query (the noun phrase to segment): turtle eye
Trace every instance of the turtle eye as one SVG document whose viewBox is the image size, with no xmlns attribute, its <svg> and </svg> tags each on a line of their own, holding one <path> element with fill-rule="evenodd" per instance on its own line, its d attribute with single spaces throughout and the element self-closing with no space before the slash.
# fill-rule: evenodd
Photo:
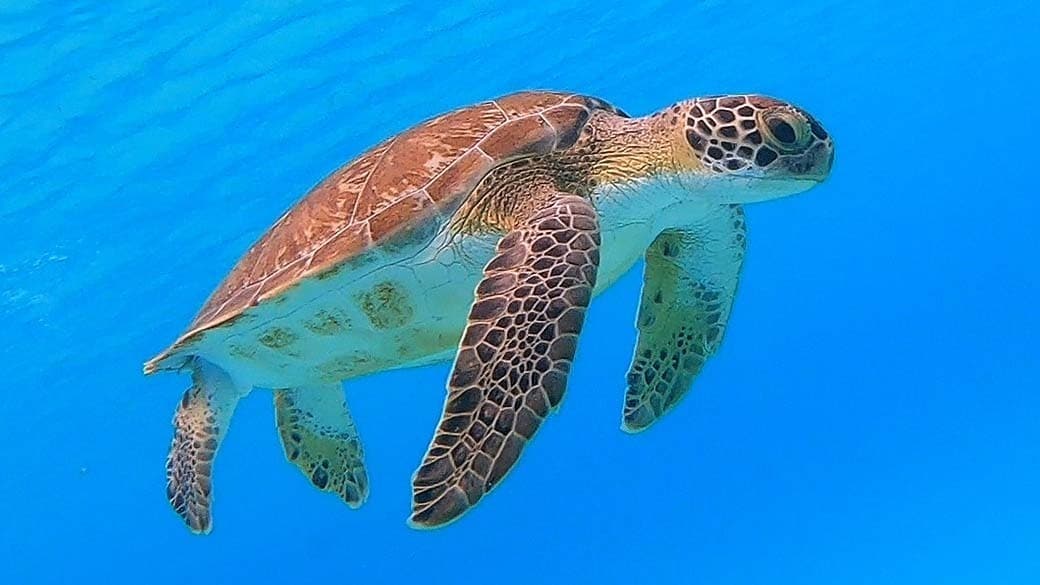
<svg viewBox="0 0 1040 585">
<path fill-rule="evenodd" d="M 787 151 L 796 150 L 804 144 L 807 134 L 804 123 L 785 112 L 778 112 L 766 115 L 764 121 L 766 133 L 773 143 L 782 150 Z"/>
<path fill-rule="evenodd" d="M 767 122 L 770 132 L 781 144 L 788 145 L 794 145 L 796 139 L 796 135 L 793 127 L 787 121 L 777 118 L 773 118 Z"/>
</svg>

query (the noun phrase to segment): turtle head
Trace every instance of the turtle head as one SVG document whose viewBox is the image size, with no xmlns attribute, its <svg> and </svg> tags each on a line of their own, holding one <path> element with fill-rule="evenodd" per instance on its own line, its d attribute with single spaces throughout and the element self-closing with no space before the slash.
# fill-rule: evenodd
<svg viewBox="0 0 1040 585">
<path fill-rule="evenodd" d="M 773 98 L 754 95 L 734 95 L 702 98 L 680 103 L 670 111 L 680 117 L 675 126 L 681 134 L 675 141 L 678 150 L 675 154 L 679 175 L 693 190 L 710 192 L 727 202 L 740 203 L 771 199 L 804 191 L 823 181 L 829 174 L 833 163 L 834 147 L 830 136 L 817 120 L 800 108 Z"/>
</svg>

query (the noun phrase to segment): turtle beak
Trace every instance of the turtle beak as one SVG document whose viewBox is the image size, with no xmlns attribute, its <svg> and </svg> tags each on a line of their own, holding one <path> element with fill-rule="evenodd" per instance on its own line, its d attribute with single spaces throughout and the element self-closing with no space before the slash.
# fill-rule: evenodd
<svg viewBox="0 0 1040 585">
<path fill-rule="evenodd" d="M 821 183 L 829 175 L 833 167 L 835 153 L 834 144 L 830 141 L 826 141 L 826 162 L 822 165 L 823 173 L 820 179 Z"/>
<path fill-rule="evenodd" d="M 830 140 L 817 142 L 801 156 L 786 158 L 784 162 L 787 172 L 792 175 L 806 178 L 821 183 L 828 177 L 832 169 L 835 155 L 833 144 Z"/>
</svg>

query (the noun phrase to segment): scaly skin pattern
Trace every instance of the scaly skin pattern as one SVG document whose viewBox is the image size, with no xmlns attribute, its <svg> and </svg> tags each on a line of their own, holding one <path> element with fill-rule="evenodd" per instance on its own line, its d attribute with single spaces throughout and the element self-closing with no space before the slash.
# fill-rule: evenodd
<svg viewBox="0 0 1040 585">
<path fill-rule="evenodd" d="M 676 405 L 690 388 L 694 379 L 706 362 L 720 348 L 735 295 L 746 246 L 746 225 L 742 208 L 737 205 L 719 207 L 716 213 L 688 229 L 663 231 L 647 250 L 644 283 L 637 321 L 638 341 L 628 375 L 623 417 L 623 430 L 637 432 L 648 427 Z"/>
<path fill-rule="evenodd" d="M 599 230 L 595 211 L 585 198 L 556 194 L 547 186 L 548 202 L 501 240 L 479 286 L 449 383 L 449 391 L 444 414 L 425 459 L 413 479 L 413 514 L 410 521 L 416 527 L 433 527 L 453 520 L 498 484 L 517 460 L 526 442 L 531 439 L 544 418 L 561 403 L 599 263 Z"/>
<path fill-rule="evenodd" d="M 596 194 L 598 185 L 636 185 L 663 176 L 681 185 L 684 176 L 728 175 L 753 168 L 757 173 L 794 174 L 828 173 L 832 148 L 816 122 L 793 108 L 762 97 L 706 99 L 682 104 L 645 119 L 629 120 L 601 112 L 594 113 L 573 149 L 506 164 L 492 171 L 458 213 L 453 228 L 461 233 L 506 232 L 502 242 L 512 250 L 518 241 L 530 243 L 526 250 L 536 251 L 539 235 L 531 232 L 526 217 L 538 217 L 557 200 L 583 200 L 594 215 L 596 204 L 609 204 Z M 453 522 L 502 480 L 549 411 L 544 405 L 543 391 L 550 407 L 558 406 L 567 377 L 555 377 L 546 384 L 528 377 L 532 363 L 516 357 L 518 352 L 529 360 L 544 359 L 554 337 L 537 333 L 544 324 L 532 299 L 510 301 L 509 294 L 529 274 L 526 262 L 509 262 L 506 274 L 501 273 L 502 245 L 484 273 L 454 367 L 444 413 L 428 452 L 413 479 L 413 526 L 428 528 Z M 715 206 L 711 217 L 687 218 L 685 223 L 662 232 L 648 250 L 648 266 L 641 309 L 640 340 L 630 371 L 623 426 L 630 433 L 648 427 L 679 401 L 707 359 L 719 348 L 732 303 L 744 254 L 745 228 L 740 205 Z M 742 108 L 738 116 L 756 117 L 768 128 L 743 134 L 713 118 L 705 136 L 696 128 L 708 112 L 730 122 L 743 122 L 726 107 Z M 495 305 L 522 311 L 490 315 L 508 324 L 533 322 L 534 331 L 508 330 L 484 314 L 489 291 L 503 294 Z M 560 225 L 552 228 L 563 231 L 553 241 L 564 255 L 572 233 Z M 544 271 L 563 269 L 547 258 L 530 259 Z M 559 194 L 543 189 L 532 192 L 529 186 L 550 183 Z M 516 353 L 501 353 L 502 343 L 516 343 Z M 619 189 L 621 196 L 641 191 L 639 186 Z M 771 146 L 764 146 L 766 132 Z"/>
<path fill-rule="evenodd" d="M 832 144 L 825 130 L 814 118 L 786 103 L 762 96 L 730 96 L 689 100 L 643 118 L 628 118 L 606 110 L 594 111 L 572 147 L 499 165 L 491 171 L 453 217 L 452 230 L 458 233 L 505 233 L 542 202 L 529 196 L 528 184 L 550 180 L 561 191 L 590 197 L 597 204 L 597 188 L 608 185 L 622 187 L 647 180 L 686 176 L 719 177 L 742 173 L 808 175 L 829 170 Z M 784 141 L 773 136 L 778 132 Z"/>
<path fill-rule="evenodd" d="M 297 467 L 317 489 L 338 495 L 350 507 L 359 508 L 368 496 L 368 480 L 363 461 L 363 451 L 356 427 L 347 409 L 339 383 L 320 388 L 284 389 L 275 392 L 276 421 L 287 459 Z"/>
<path fill-rule="evenodd" d="M 680 164 L 692 164 L 696 169 L 700 164 L 693 160 L 675 160 L 673 145 L 676 136 L 661 119 L 655 117 L 636 119 L 626 118 L 609 111 L 595 111 L 589 118 L 572 148 L 539 156 L 520 159 L 497 166 L 481 181 L 452 218 L 450 226 L 453 233 L 463 235 L 490 233 L 503 235 L 543 205 L 546 191 L 531 188 L 543 184 L 552 184 L 559 192 L 575 194 L 595 200 L 594 192 L 601 185 L 636 182 L 653 176 L 674 173 Z"/>
<path fill-rule="evenodd" d="M 696 100 L 675 114 L 685 113 L 686 138 L 703 165 L 717 173 L 736 172 L 751 168 L 786 168 L 796 175 L 810 171 L 820 162 L 819 158 L 829 156 L 833 150 L 828 134 L 814 118 L 782 102 L 761 96 L 729 96 Z"/>
<path fill-rule="evenodd" d="M 460 339 L 443 418 L 413 483 L 413 526 L 434 527 L 454 520 L 500 482 L 540 424 L 562 396 L 584 310 L 591 297 L 616 280 L 647 250 L 647 267 L 639 323 L 639 343 L 629 375 L 623 427 L 631 432 L 650 426 L 677 403 L 721 341 L 734 296 L 744 250 L 741 204 L 805 191 L 829 175 L 834 144 L 818 122 L 798 107 L 764 96 L 721 96 L 684 101 L 646 117 L 631 118 L 597 98 L 556 92 L 522 92 L 438 116 L 376 146 L 327 178 L 264 235 L 215 291 L 188 330 L 170 348 L 146 364 L 145 371 L 192 369 L 204 361 L 227 377 L 240 395 L 257 386 L 282 388 L 275 402 L 286 455 L 318 489 L 335 492 L 350 506 L 363 502 L 367 489 L 360 442 L 343 401 L 309 401 L 314 388 L 337 388 L 340 381 L 378 371 L 444 360 Z M 178 412 L 170 465 L 170 501 L 194 531 L 208 531 L 212 462 L 235 403 L 197 379 Z"/>
<path fill-rule="evenodd" d="M 166 465 L 167 495 L 175 512 L 183 518 L 191 531 L 198 533 L 209 533 L 212 527 L 211 504 L 213 462 L 239 399 L 238 394 L 225 376 L 208 365 L 197 364 L 193 377 L 193 385 L 184 393 L 173 419 L 174 435 Z"/>
<path fill-rule="evenodd" d="M 217 449 L 220 432 L 215 415 L 206 403 L 202 388 L 194 386 L 186 391 L 174 419 L 175 434 L 166 467 L 167 475 L 167 494 L 175 511 L 182 516 L 191 530 L 200 533 L 207 533 L 211 530 L 210 496 L 212 489 L 212 463 Z"/>
</svg>

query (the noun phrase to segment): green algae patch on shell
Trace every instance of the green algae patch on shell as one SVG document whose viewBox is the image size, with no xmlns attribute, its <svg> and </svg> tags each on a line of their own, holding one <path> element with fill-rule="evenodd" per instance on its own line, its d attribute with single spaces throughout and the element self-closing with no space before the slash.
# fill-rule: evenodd
<svg viewBox="0 0 1040 585">
<path fill-rule="evenodd" d="M 406 293 L 402 291 L 399 285 L 392 281 L 381 281 L 368 290 L 354 295 L 359 307 L 376 329 L 388 329 L 400 327 L 410 322 L 414 314 L 414 308 Z"/>
</svg>

